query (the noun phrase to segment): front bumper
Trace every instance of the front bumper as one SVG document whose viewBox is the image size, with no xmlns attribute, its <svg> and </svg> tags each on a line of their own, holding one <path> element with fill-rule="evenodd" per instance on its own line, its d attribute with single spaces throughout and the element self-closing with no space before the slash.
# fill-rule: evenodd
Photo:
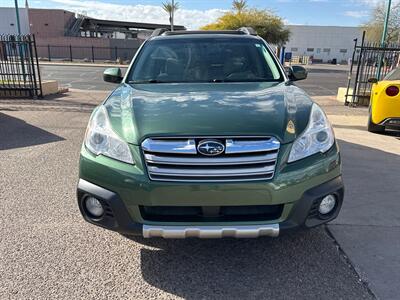
<svg viewBox="0 0 400 300">
<path fill-rule="evenodd" d="M 400 126 L 400 118 L 386 118 L 385 120 L 378 124 L 378 125 L 385 126 L 394 127 L 399 128 Z"/>
<path fill-rule="evenodd" d="M 273 180 L 253 182 L 221 183 L 193 183 L 159 182 L 150 180 L 147 174 L 140 147 L 131 145 L 131 149 L 137 165 L 130 165 L 102 156 L 95 156 L 82 147 L 80 162 L 80 178 L 78 186 L 78 204 L 85 220 L 93 224 L 122 233 L 134 235 L 180 238 L 185 237 L 242 237 L 275 236 L 292 229 L 313 227 L 335 219 L 339 212 L 343 199 L 343 188 L 340 157 L 336 143 L 328 152 L 316 154 L 307 158 L 288 164 L 287 159 L 291 149 L 290 145 L 281 145 L 275 174 Z M 196 218 L 173 218 L 166 219 L 149 217 L 143 209 L 156 210 L 160 208 L 167 210 L 191 209 L 199 206 L 212 214 L 217 208 L 243 211 L 244 206 L 250 213 L 243 218 L 211 218 L 207 216 L 207 220 Z M 94 196 L 101 201 L 106 213 L 99 219 L 90 218 L 82 203 L 86 196 Z M 337 205 L 332 214 L 323 217 L 318 214 L 318 206 L 323 197 L 333 193 L 337 199 Z M 253 217 L 254 209 L 258 212 L 258 208 L 266 209 L 266 216 Z M 273 212 L 267 212 L 272 207 L 280 209 Z"/>
<path fill-rule="evenodd" d="M 158 224 L 143 224 L 132 220 L 124 203 L 119 196 L 115 193 L 91 183 L 81 178 L 78 184 L 78 203 L 82 214 L 86 221 L 99 226 L 115 231 L 126 234 L 137 235 L 141 235 L 146 238 L 154 237 L 173 238 L 184 238 L 188 237 L 209 238 L 236 237 L 234 238 L 251 238 L 263 236 L 268 236 L 275 237 L 285 232 L 300 228 L 310 228 L 330 221 L 336 218 L 340 210 L 342 203 L 344 190 L 341 175 L 331 180 L 306 191 L 298 201 L 293 205 L 288 216 L 284 221 L 271 223 L 262 224 L 212 225 L 180 225 Z M 83 205 L 83 199 L 89 195 L 95 197 L 100 200 L 105 209 L 105 213 L 101 218 L 97 219 L 90 218 Z M 324 216 L 319 215 L 318 210 L 318 206 L 323 197 L 329 194 L 335 194 L 337 201 L 337 205 L 331 214 Z"/>
</svg>

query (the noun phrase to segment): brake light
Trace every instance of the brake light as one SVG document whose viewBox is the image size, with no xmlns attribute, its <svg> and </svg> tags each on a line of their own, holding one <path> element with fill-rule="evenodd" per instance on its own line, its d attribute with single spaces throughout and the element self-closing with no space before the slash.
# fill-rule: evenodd
<svg viewBox="0 0 400 300">
<path fill-rule="evenodd" d="M 399 93 L 399 88 L 396 86 L 390 86 L 386 89 L 386 93 L 387 95 L 392 97 L 398 95 Z"/>
</svg>

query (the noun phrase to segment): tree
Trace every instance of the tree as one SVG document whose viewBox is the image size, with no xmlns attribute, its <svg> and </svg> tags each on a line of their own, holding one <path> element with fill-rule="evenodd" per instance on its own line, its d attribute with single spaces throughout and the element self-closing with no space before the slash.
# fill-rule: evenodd
<svg viewBox="0 0 400 300">
<path fill-rule="evenodd" d="M 368 41 L 375 42 L 380 42 L 383 30 L 386 10 L 386 4 L 383 2 L 376 6 L 372 12 L 370 19 L 366 24 L 362 25 L 362 27 L 366 32 L 366 36 Z M 390 11 L 390 15 L 388 25 L 386 40 L 387 43 L 395 42 L 399 42 L 400 24 L 400 2 L 393 4 Z"/>
<path fill-rule="evenodd" d="M 275 15 L 271 12 L 267 10 L 263 10 L 252 8 L 247 8 L 247 0 L 234 0 L 232 6 L 232 10 L 223 15 L 215 22 L 202 27 L 203 30 L 235 30 L 244 27 L 252 27 L 257 31 L 258 35 L 264 38 L 268 42 L 275 45 L 280 46 L 284 45 L 289 39 L 290 31 L 284 27 L 284 24 L 281 18 Z"/>
<path fill-rule="evenodd" d="M 165 12 L 167 12 L 169 15 L 169 21 L 171 25 L 171 29 L 173 32 L 174 16 L 175 12 L 179 9 L 179 3 L 177 2 L 174 3 L 173 1 L 171 2 L 164 2 L 163 1 L 162 6 Z"/>
<path fill-rule="evenodd" d="M 237 12 L 239 14 L 244 11 L 247 7 L 247 1 L 245 0 L 234 0 L 232 4 L 232 6 L 233 10 Z"/>
</svg>

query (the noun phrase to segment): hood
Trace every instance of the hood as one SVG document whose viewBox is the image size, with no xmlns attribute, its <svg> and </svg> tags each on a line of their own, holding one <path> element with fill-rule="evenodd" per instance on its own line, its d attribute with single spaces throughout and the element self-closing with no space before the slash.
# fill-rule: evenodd
<svg viewBox="0 0 400 300">
<path fill-rule="evenodd" d="M 288 143 L 294 140 L 298 134 L 304 130 L 308 122 L 312 101 L 300 88 L 290 85 L 263 82 L 261 83 L 227 83 L 163 84 L 147 84 L 121 85 L 111 94 L 104 104 L 107 108 L 113 129 L 129 143 L 140 144 L 146 137 L 157 136 L 274 136 L 284 143 Z"/>
</svg>

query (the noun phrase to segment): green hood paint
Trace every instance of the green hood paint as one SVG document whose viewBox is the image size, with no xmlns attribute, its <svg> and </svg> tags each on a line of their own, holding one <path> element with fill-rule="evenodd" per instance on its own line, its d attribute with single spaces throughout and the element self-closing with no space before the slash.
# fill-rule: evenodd
<svg viewBox="0 0 400 300">
<path fill-rule="evenodd" d="M 312 101 L 302 90 L 294 86 L 283 83 L 274 83 L 262 82 L 260 83 L 196 83 L 156 84 L 122 84 L 111 94 L 104 104 L 106 106 L 113 129 L 127 142 L 138 145 L 147 137 L 152 136 L 238 136 L 242 135 L 251 136 L 275 136 L 283 143 L 292 142 L 305 128 L 308 122 Z M 288 121 L 293 120 L 296 130 L 295 134 L 291 134 L 286 131 Z"/>
</svg>

